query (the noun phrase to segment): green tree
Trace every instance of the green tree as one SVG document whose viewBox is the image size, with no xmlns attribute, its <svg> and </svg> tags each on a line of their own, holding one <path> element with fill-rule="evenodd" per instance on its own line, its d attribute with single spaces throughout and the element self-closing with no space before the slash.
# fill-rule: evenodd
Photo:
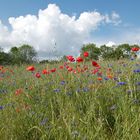
<svg viewBox="0 0 140 140">
<path fill-rule="evenodd" d="M 12 60 L 12 64 L 17 64 L 28 63 L 32 63 L 36 61 L 36 56 L 37 54 L 33 47 L 29 45 L 23 45 L 18 48 L 16 47 L 12 47 L 9 53 L 11 56 Z"/>
<path fill-rule="evenodd" d="M 114 56 L 115 48 L 109 47 L 105 45 L 102 45 L 100 48 L 101 55 L 104 60 L 106 60 L 114 58 Z"/>
<path fill-rule="evenodd" d="M 34 63 L 32 62 L 36 61 L 37 52 L 35 50 L 32 46 L 28 45 L 24 44 L 26 45 L 21 45 L 23 46 L 19 47 L 19 52 L 22 64 L 23 63 Z"/>
<path fill-rule="evenodd" d="M 12 59 L 12 64 L 20 64 L 21 62 L 21 58 L 19 48 L 15 47 L 13 47 L 11 48 L 9 53 Z"/>
<path fill-rule="evenodd" d="M 100 50 L 100 48 L 96 47 L 96 45 L 92 43 L 91 44 L 87 44 L 83 45 L 83 47 L 81 49 L 81 56 L 85 53 L 83 52 L 88 52 L 89 53 L 89 57 L 86 58 L 86 60 L 90 60 L 93 59 L 98 60 L 101 53 Z"/>
<path fill-rule="evenodd" d="M 131 48 L 133 47 L 128 44 L 122 44 L 117 47 L 122 50 L 123 54 L 124 59 L 125 58 L 129 58 L 131 53 Z"/>
<path fill-rule="evenodd" d="M 1 48 L 0 49 L 0 65 L 6 65 L 11 64 L 11 58 L 9 54 L 2 51 L 4 50 Z"/>
</svg>

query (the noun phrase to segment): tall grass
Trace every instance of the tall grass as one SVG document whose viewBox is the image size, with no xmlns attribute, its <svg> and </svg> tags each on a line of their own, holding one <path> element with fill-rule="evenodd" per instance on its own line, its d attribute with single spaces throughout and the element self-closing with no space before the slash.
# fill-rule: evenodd
<svg viewBox="0 0 140 140">
<path fill-rule="evenodd" d="M 123 63 L 115 62 L 101 62 L 102 80 L 98 80 L 99 74 L 91 74 L 91 70 L 93 70 L 93 66 L 89 63 L 85 64 L 88 66 L 88 71 L 77 73 L 68 72 L 66 68 L 62 69 L 58 69 L 61 64 L 47 65 L 35 65 L 36 72 L 41 72 L 45 68 L 50 69 L 56 67 L 58 71 L 45 75 L 41 74 L 41 78 L 35 78 L 35 72 L 28 72 L 25 65 L 18 67 L 19 66 L 4 67 L 4 69 L 9 68 L 2 73 L 1 69 L 0 74 L 1 79 L 0 82 L 0 139 L 3 140 L 134 140 L 140 139 L 140 72 L 136 72 L 133 70 L 140 70 L 140 63 L 135 61 L 124 61 Z M 106 72 L 107 68 L 112 68 L 110 73 L 114 76 L 109 79 L 106 76 Z M 69 64 L 75 69 L 77 64 Z M 124 84 L 119 83 L 124 81 Z M 20 94 L 16 95 L 17 91 Z M 10 73 L 12 69 L 13 73 Z"/>
</svg>

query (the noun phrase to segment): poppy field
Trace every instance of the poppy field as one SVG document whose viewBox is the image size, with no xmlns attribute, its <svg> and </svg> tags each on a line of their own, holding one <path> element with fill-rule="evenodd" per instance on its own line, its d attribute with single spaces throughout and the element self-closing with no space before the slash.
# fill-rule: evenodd
<svg viewBox="0 0 140 140">
<path fill-rule="evenodd" d="M 140 137 L 140 61 L 136 59 L 112 61 L 84 61 L 85 58 L 79 57 L 75 60 L 73 56 L 67 56 L 68 61 L 63 63 L 49 64 L 40 64 L 16 66 L 0 66 L 0 139 L 5 140 L 77 140 L 130 140 L 134 139 L 138 140 Z M 86 52 L 83 57 L 88 57 L 88 53 Z"/>
</svg>

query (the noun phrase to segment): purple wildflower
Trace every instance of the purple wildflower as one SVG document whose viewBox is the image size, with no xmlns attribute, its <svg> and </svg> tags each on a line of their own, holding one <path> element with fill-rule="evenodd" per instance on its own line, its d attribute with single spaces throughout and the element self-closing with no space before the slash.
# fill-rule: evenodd
<svg viewBox="0 0 140 140">
<path fill-rule="evenodd" d="M 126 85 L 126 82 L 118 82 L 118 85 Z"/>
</svg>

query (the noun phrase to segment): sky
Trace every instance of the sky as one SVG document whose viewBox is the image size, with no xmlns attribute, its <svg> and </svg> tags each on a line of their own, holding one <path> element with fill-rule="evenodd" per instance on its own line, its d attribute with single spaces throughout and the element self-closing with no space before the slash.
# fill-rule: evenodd
<svg viewBox="0 0 140 140">
<path fill-rule="evenodd" d="M 105 44 L 109 46 L 116 44 L 126 43 L 135 44 L 140 44 L 140 22 L 139 18 L 140 8 L 139 10 L 140 0 L 68 0 L 6 0 L 0 0 L 0 45 L 5 51 L 9 51 L 12 46 L 19 46 L 23 44 L 29 44 L 33 46 L 38 52 L 40 59 L 55 57 L 72 54 L 77 56 L 83 44 L 88 43 L 95 43 L 99 46 Z"/>
</svg>

